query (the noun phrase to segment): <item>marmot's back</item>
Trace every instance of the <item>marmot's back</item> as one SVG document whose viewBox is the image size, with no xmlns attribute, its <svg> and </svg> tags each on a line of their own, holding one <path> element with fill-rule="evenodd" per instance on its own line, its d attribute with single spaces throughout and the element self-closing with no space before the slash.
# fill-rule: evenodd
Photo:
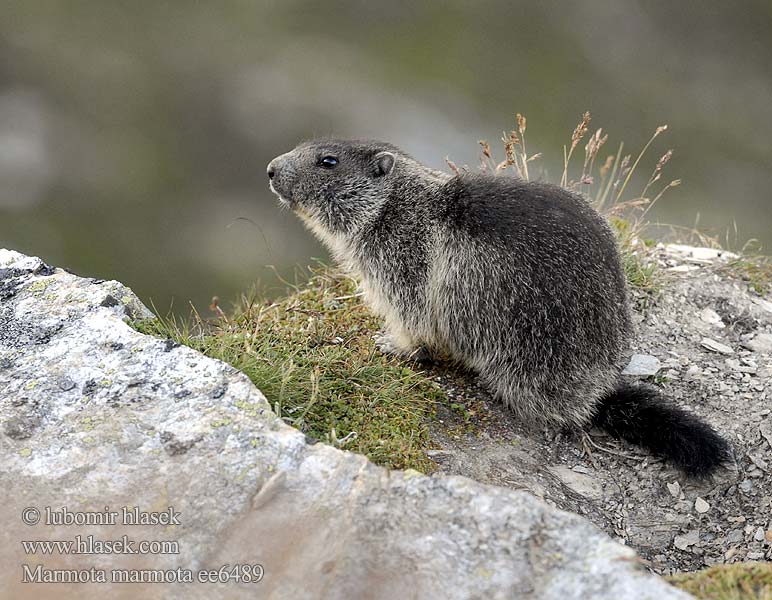
<svg viewBox="0 0 772 600">
<path fill-rule="evenodd" d="M 574 378 L 586 379 L 588 369 L 607 368 L 617 361 L 629 328 L 625 280 L 615 239 L 607 223 L 580 197 L 554 185 L 525 182 L 506 177 L 462 176 L 447 182 L 447 203 L 440 227 L 443 248 L 437 255 L 445 264 L 437 270 L 445 277 L 434 278 L 436 297 L 448 329 L 485 331 L 486 344 L 464 342 L 463 352 L 493 355 L 501 352 L 517 354 L 526 371 L 572 374 L 569 381 L 560 382 L 560 375 L 550 377 L 556 385 L 570 384 Z M 469 331 L 469 337 L 479 339 L 479 335 Z"/>
</svg>

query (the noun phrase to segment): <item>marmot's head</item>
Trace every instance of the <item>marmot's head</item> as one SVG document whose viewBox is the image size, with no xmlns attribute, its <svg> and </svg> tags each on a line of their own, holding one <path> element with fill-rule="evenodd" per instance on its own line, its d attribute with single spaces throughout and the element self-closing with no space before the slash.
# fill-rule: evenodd
<svg viewBox="0 0 772 600">
<path fill-rule="evenodd" d="M 399 163 L 405 155 L 392 145 L 375 141 L 321 139 L 300 144 L 295 149 L 272 160 L 267 169 L 271 190 L 278 195 L 281 201 L 302 217 L 319 233 L 342 235 L 355 231 L 373 215 L 377 213 L 379 207 L 390 195 Z"/>
</svg>

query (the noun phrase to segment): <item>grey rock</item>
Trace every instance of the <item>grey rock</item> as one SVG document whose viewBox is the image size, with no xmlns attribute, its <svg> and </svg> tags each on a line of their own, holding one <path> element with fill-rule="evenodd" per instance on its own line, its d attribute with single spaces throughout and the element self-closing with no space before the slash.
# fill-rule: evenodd
<svg viewBox="0 0 772 600">
<path fill-rule="evenodd" d="M 686 550 L 690 547 L 695 545 L 699 543 L 699 530 L 692 530 L 682 535 L 675 536 L 673 544 L 677 548 L 681 550 Z"/>
<path fill-rule="evenodd" d="M 759 427 L 759 431 L 762 436 L 767 442 L 772 449 L 772 418 L 767 418 L 761 423 Z"/>
<path fill-rule="evenodd" d="M 725 361 L 726 365 L 732 370 L 741 373 L 755 374 L 758 372 L 758 368 L 753 366 L 747 366 L 742 364 L 740 360 L 727 358 Z"/>
<path fill-rule="evenodd" d="M 772 354 L 772 334 L 760 333 L 750 340 L 743 343 L 743 346 L 755 352 L 763 354 Z"/>
<path fill-rule="evenodd" d="M 680 244 L 666 244 L 665 249 L 670 254 L 693 260 L 698 262 L 711 263 L 718 259 L 727 260 L 739 258 L 737 254 L 725 250 L 705 247 L 698 247 Z"/>
<path fill-rule="evenodd" d="M 710 509 L 710 504 L 701 497 L 697 497 L 695 501 L 695 506 L 694 504 L 695 511 L 701 514 L 707 513 Z"/>
<path fill-rule="evenodd" d="M 768 313 L 772 313 L 772 302 L 761 298 L 753 297 L 752 302 L 760 307 L 764 311 Z"/>
<path fill-rule="evenodd" d="M 721 255 L 721 251 L 719 249 L 700 247 L 694 247 L 691 252 L 691 256 L 696 259 L 701 260 L 711 261 L 716 259 Z"/>
<path fill-rule="evenodd" d="M 638 376 L 655 376 L 661 367 L 660 360 L 653 356 L 641 354 L 634 354 L 631 358 L 628 364 L 622 372 L 623 375 Z"/>
<path fill-rule="evenodd" d="M 673 272 L 678 273 L 686 273 L 699 270 L 701 268 L 697 265 L 683 264 L 682 265 L 678 265 L 670 267 L 666 270 Z"/>
<path fill-rule="evenodd" d="M 561 465 L 549 467 L 548 469 L 552 474 L 559 478 L 562 483 L 574 492 L 591 499 L 599 499 L 603 497 L 603 486 L 597 479 L 587 474 L 581 472 L 577 472 L 572 469 Z"/>
<path fill-rule="evenodd" d="M 743 531 L 739 529 L 735 529 L 730 532 L 727 536 L 726 541 L 729 543 L 739 543 L 744 541 L 744 536 Z"/>
<path fill-rule="evenodd" d="M 706 308 L 701 310 L 698 314 L 699 318 L 703 321 L 707 323 L 722 326 L 724 325 L 721 318 L 715 310 L 708 308 Z"/>
<path fill-rule="evenodd" d="M 135 332 L 125 322 L 127 314 L 149 314 L 129 289 L 114 281 L 97 283 L 57 270 L 46 276 L 32 272 L 41 261 L 0 249 L 0 269 L 33 269 L 16 277 L 15 292 L 0 303 L 0 358 L 12 364 L 0 371 L 0 424 L 15 435 L 0 435 L 0 500 L 6 515 L 0 557 L 0 587 L 6 597 L 49 597 L 51 585 L 20 584 L 19 543 L 31 539 L 72 539 L 77 534 L 109 539 L 178 541 L 179 554 L 115 555 L 28 557 L 30 562 L 58 568 L 151 569 L 216 569 L 225 564 L 262 564 L 266 573 L 261 583 L 102 585 L 63 587 L 56 597 L 101 598 L 119 593 L 146 598 L 222 599 L 227 598 L 500 598 L 521 597 L 568 600 L 575 598 L 690 598 L 639 567 L 632 550 L 615 542 L 581 517 L 551 508 L 527 493 L 483 485 L 462 477 L 427 477 L 413 472 L 387 471 L 359 456 L 321 444 L 308 445 L 303 434 L 287 426 L 273 414 L 265 398 L 242 373 L 183 346 L 167 353 L 162 342 Z M 119 510 L 125 506 L 164 513 L 172 506 L 181 524 L 162 527 L 117 524 L 96 526 L 24 525 L 21 518 L 23 508 L 81 511 Z M 23 333 L 43 328 L 51 334 L 43 345 Z M 119 301 L 102 306 L 107 294 Z"/>
<path fill-rule="evenodd" d="M 701 345 L 709 350 L 722 354 L 733 354 L 734 350 L 730 347 L 717 341 L 710 338 L 702 338 Z"/>
<path fill-rule="evenodd" d="M 674 482 L 666 484 L 668 490 L 673 497 L 677 499 L 681 496 L 681 489 L 680 485 L 678 481 L 674 481 Z"/>
</svg>

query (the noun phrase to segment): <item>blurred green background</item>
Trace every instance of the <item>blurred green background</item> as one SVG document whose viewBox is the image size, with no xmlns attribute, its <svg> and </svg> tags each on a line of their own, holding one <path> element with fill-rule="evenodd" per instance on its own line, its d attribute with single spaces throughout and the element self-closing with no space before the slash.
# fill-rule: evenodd
<svg viewBox="0 0 772 600">
<path fill-rule="evenodd" d="M 772 4 L 767 0 L 728 2 L 300 2 L 97 2 L 6 0 L 0 8 L 0 244 L 92 276 L 119 279 L 164 311 L 174 297 L 176 310 L 185 312 L 188 299 L 204 309 L 213 294 L 228 301 L 257 280 L 270 289 L 280 287 L 268 264 L 284 275 L 326 253 L 292 215 L 281 211 L 266 186 L 265 163 L 302 139 L 325 134 L 388 139 L 434 167 L 445 168 L 446 155 L 458 164 L 477 165 L 477 139 L 497 140 L 518 111 L 527 115 L 529 152 L 544 152 L 543 166 L 553 178 L 561 171 L 562 149 L 584 109 L 611 135 L 604 156 L 622 139 L 632 152 L 640 148 L 659 124 L 671 126 L 656 142 L 642 176 L 667 148 L 676 148 L 666 176 L 685 180 L 651 212 L 653 220 L 689 226 L 696 222 L 739 245 L 753 237 L 772 247 Z"/>
</svg>

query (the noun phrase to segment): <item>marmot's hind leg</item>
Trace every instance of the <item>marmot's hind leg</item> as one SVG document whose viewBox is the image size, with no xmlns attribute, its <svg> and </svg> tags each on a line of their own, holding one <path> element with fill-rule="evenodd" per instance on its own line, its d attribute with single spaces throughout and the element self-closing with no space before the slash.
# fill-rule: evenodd
<svg viewBox="0 0 772 600">
<path fill-rule="evenodd" d="M 561 389 L 556 385 L 547 385 L 539 378 L 527 377 L 517 365 L 506 363 L 488 364 L 479 369 L 481 381 L 494 397 L 515 413 L 516 417 L 524 423 L 539 426 L 554 426 L 572 428 L 579 427 L 590 418 L 592 402 L 585 397 L 578 395 L 567 389 Z"/>
</svg>

